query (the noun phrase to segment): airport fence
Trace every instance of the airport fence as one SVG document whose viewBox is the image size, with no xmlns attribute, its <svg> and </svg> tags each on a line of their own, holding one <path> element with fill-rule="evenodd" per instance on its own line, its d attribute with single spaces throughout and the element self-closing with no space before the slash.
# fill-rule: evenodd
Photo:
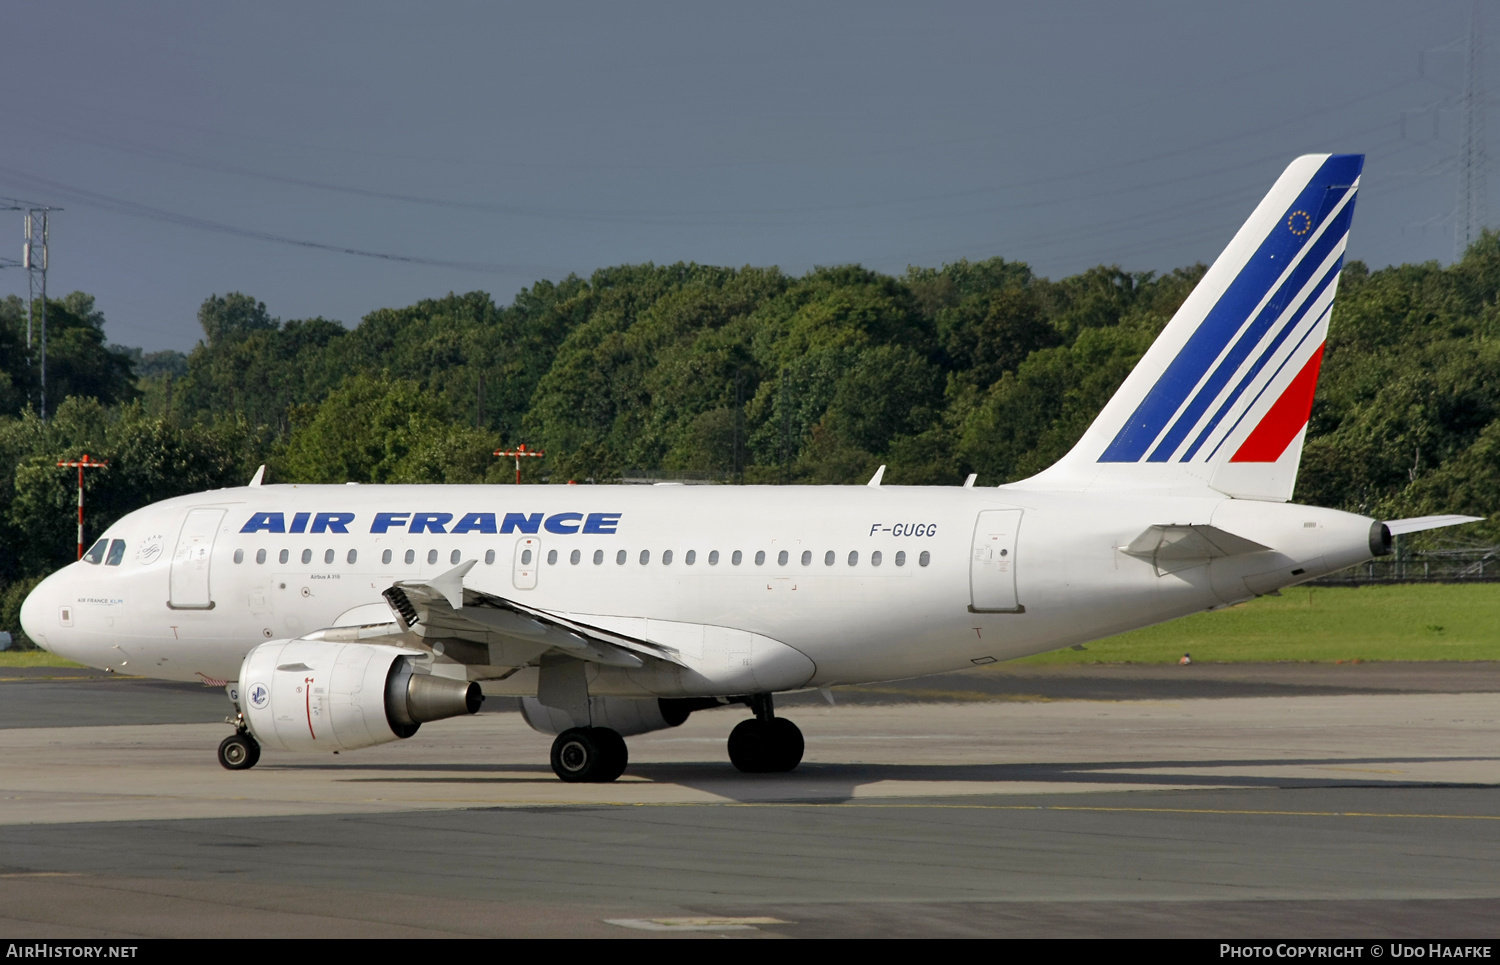
<svg viewBox="0 0 1500 965">
<path fill-rule="evenodd" d="M 1500 582 L 1500 546 L 1430 550 L 1398 554 L 1373 560 L 1311 581 L 1307 585 L 1330 586 L 1354 586 L 1374 584 L 1415 583 L 1463 583 Z"/>
</svg>

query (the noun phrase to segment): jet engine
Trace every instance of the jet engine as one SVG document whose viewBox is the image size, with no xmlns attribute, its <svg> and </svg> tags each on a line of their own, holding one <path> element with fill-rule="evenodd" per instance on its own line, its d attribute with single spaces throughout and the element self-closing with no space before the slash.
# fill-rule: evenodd
<svg viewBox="0 0 1500 965">
<path fill-rule="evenodd" d="M 353 750 L 412 736 L 424 722 L 475 713 L 484 699 L 477 683 L 430 675 L 418 668 L 419 652 L 388 646 L 308 640 L 292 640 L 263 643 L 247 655 L 240 670 L 240 703 L 249 729 L 262 746 L 298 751 Z"/>
</svg>

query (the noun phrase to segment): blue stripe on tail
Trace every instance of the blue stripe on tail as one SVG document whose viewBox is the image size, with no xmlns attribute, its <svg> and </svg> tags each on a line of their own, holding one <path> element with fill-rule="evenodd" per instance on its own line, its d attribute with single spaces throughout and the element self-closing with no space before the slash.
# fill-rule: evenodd
<svg viewBox="0 0 1500 965">
<path fill-rule="evenodd" d="M 1363 155 L 1335 155 L 1328 158 L 1284 213 L 1103 453 L 1099 462 L 1139 462 L 1263 298 L 1350 185 L 1357 179 L 1363 164 Z M 1185 415 L 1172 426 L 1177 442 L 1159 447 L 1151 455 L 1151 461 L 1165 461 L 1197 420 Z M 1334 243 L 1347 231 L 1352 202 L 1340 213 L 1341 224 L 1329 225 L 1319 243 Z M 1291 278 L 1267 307 L 1272 323 L 1289 297 L 1301 286 L 1290 287 L 1295 280 Z M 1211 402 L 1216 389 L 1195 409 L 1199 415 Z M 1317 268 L 1310 257 L 1302 263 L 1309 273 Z M 1235 371 L 1231 366 L 1217 384 L 1221 386 Z M 1298 213 L 1306 213 L 1294 226 L 1290 223 Z M 1240 357 L 1249 352 L 1253 341 Z"/>
</svg>

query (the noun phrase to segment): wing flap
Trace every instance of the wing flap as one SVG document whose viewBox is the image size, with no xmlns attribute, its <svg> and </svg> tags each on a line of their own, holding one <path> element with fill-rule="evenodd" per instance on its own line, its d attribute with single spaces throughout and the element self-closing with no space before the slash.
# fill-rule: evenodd
<svg viewBox="0 0 1500 965">
<path fill-rule="evenodd" d="M 590 662 L 631 669 L 643 667 L 648 659 L 685 667 L 677 650 L 655 642 L 610 631 L 492 594 L 462 586 L 462 579 L 477 561 L 468 561 L 428 581 L 398 581 L 382 593 L 401 626 L 425 639 L 460 640 L 475 644 L 502 645 L 509 653 L 525 655 L 528 662 L 548 652 L 558 652 Z"/>
</svg>

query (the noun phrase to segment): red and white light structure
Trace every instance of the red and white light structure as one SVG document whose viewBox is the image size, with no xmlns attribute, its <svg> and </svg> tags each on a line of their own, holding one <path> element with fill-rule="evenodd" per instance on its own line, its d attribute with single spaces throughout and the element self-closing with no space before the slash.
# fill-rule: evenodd
<svg viewBox="0 0 1500 965">
<path fill-rule="evenodd" d="M 78 494 L 77 511 L 78 515 L 77 530 L 77 558 L 81 560 L 84 550 L 84 470 L 91 468 L 106 468 L 109 463 L 105 460 L 96 460 L 86 453 L 76 460 L 57 462 L 58 468 L 78 468 Z"/>
<path fill-rule="evenodd" d="M 524 457 L 540 458 L 546 454 L 542 451 L 528 450 L 523 443 L 513 450 L 499 450 L 494 452 L 495 456 L 511 457 L 515 458 L 516 478 L 516 484 L 520 485 L 520 459 Z"/>
</svg>

